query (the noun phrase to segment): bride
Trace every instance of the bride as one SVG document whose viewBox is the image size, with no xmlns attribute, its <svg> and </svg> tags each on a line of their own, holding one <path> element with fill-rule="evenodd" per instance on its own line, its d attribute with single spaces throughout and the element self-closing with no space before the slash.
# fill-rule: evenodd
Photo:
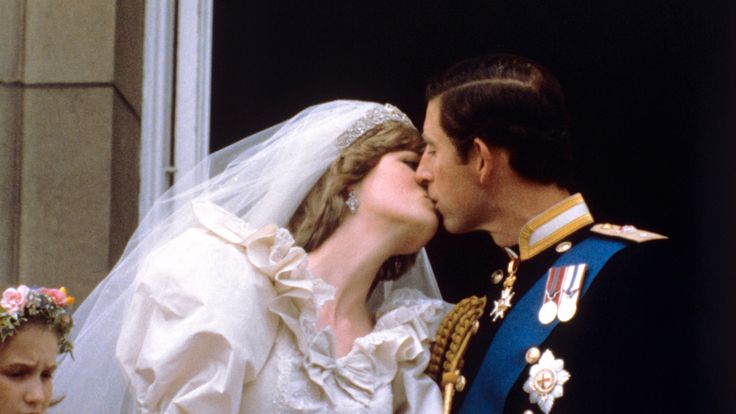
<svg viewBox="0 0 736 414">
<path fill-rule="evenodd" d="M 424 189 L 413 178 L 423 144 L 420 135 L 403 113 L 393 106 L 355 101 L 335 101 L 306 109 L 289 120 L 215 153 L 161 197 L 131 239 L 120 262 L 77 311 L 74 358 L 60 362 L 55 387 L 66 397 L 54 413 L 286 413 L 290 412 L 421 413 L 442 412 L 441 391 L 425 373 L 432 336 L 448 308 L 441 300 L 423 249 L 438 227 L 436 212 Z"/>
</svg>

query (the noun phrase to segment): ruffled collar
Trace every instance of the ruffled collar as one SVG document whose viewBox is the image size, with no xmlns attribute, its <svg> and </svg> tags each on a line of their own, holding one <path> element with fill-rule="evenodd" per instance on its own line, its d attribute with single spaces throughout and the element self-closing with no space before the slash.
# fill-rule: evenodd
<svg viewBox="0 0 736 414">
<path fill-rule="evenodd" d="M 310 380 L 319 386 L 332 403 L 340 400 L 338 393 L 346 393 L 352 399 L 368 406 L 376 390 L 390 383 L 396 375 L 400 364 L 404 362 L 428 358 L 425 351 L 444 312 L 444 303 L 439 300 L 429 300 L 416 290 L 397 289 L 380 307 L 376 315 L 376 325 L 371 333 L 356 339 L 349 354 L 336 358 L 334 331 L 329 327 L 316 331 L 316 325 L 319 308 L 334 297 L 335 288 L 309 272 L 307 266 L 307 254 L 302 248 L 294 246 L 294 240 L 287 230 L 271 224 L 254 230 L 241 219 L 211 203 L 196 203 L 193 207 L 197 218 L 205 227 L 228 242 L 242 246 L 250 263 L 272 280 L 277 296 L 269 305 L 269 310 L 278 316 L 295 337 L 297 346 L 304 358 L 302 364 Z"/>
</svg>

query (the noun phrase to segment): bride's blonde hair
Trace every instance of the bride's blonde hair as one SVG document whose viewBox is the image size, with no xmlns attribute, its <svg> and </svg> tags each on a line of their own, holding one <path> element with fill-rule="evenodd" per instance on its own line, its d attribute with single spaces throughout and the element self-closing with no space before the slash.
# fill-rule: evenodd
<svg viewBox="0 0 736 414">
<path fill-rule="evenodd" d="M 301 246 L 308 252 L 317 248 L 331 235 L 340 224 L 347 211 L 346 200 L 350 187 L 361 181 L 379 162 L 382 156 L 391 152 L 409 150 L 420 154 L 424 146 L 420 133 L 416 129 L 398 121 L 387 121 L 367 131 L 341 152 L 338 157 L 310 191 L 297 209 L 287 226 L 292 233 L 297 245 Z M 376 277 L 376 282 L 396 279 L 410 269 L 416 258 L 416 254 L 392 256 L 383 264 Z"/>
</svg>

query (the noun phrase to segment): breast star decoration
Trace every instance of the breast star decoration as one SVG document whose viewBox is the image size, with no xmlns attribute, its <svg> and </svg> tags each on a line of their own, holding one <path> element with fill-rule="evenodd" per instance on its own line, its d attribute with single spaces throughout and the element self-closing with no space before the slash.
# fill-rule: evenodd
<svg viewBox="0 0 736 414">
<path fill-rule="evenodd" d="M 536 403 L 545 414 L 549 414 L 552 409 L 555 399 L 563 396 L 563 386 L 571 377 L 570 373 L 564 369 L 564 361 L 561 359 L 556 359 L 550 350 L 546 350 L 536 364 L 532 365 L 529 371 L 529 377 L 523 386 L 523 390 L 529 394 L 530 403 Z"/>
</svg>

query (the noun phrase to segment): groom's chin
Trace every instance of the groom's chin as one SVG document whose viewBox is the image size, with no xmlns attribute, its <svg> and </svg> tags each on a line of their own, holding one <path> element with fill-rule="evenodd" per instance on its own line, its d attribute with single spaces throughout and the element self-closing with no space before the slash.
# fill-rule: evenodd
<svg viewBox="0 0 736 414">
<path fill-rule="evenodd" d="M 460 234 L 465 233 L 472 230 L 465 229 L 461 222 L 455 219 L 450 218 L 446 216 L 441 216 L 442 227 L 444 231 L 450 234 Z"/>
</svg>

